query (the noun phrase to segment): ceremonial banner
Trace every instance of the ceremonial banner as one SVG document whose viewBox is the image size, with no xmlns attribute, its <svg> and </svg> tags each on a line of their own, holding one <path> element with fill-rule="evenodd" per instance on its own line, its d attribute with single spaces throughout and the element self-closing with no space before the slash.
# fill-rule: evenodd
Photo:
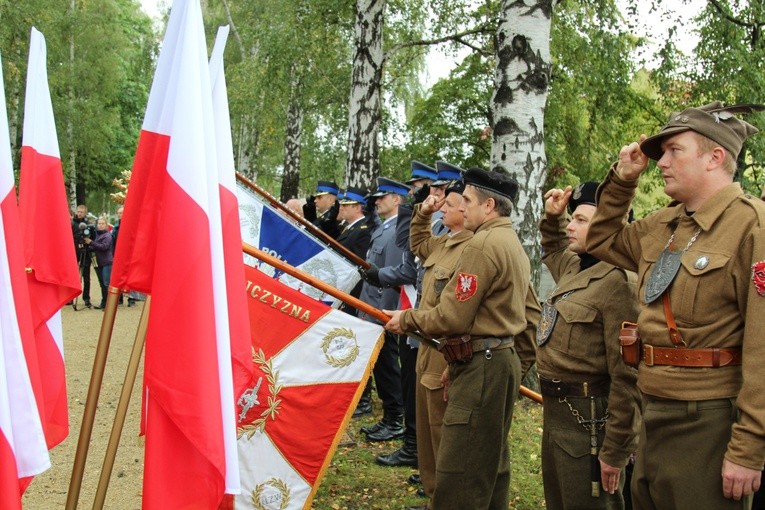
<svg viewBox="0 0 765 510">
<path fill-rule="evenodd" d="M 28 289 L 24 267 L 22 239 L 14 181 L 2 72 L 2 66 L 0 61 L 0 509 L 21 509 L 21 495 L 31 477 L 46 470 L 51 465 L 24 350 L 28 349 L 36 361 L 36 352 Z M 39 386 L 39 375 L 35 360 L 34 366 Z"/>
<path fill-rule="evenodd" d="M 47 77 L 45 39 L 40 32 L 32 27 L 28 62 L 19 187 L 19 210 L 24 242 L 24 256 L 27 273 L 33 323 L 35 331 L 38 367 L 42 385 L 42 394 L 36 396 L 49 449 L 59 444 L 69 433 L 68 409 L 60 309 L 81 292 L 80 275 L 75 253 L 54 118 Z"/>
<path fill-rule="evenodd" d="M 147 327 L 144 371 L 145 453 L 142 507 L 148 510 L 174 508 L 217 508 L 226 493 L 239 493 L 234 397 L 224 265 L 217 150 L 207 49 L 199 0 L 174 0 L 149 97 L 128 191 L 112 276 L 112 286 L 151 294 L 151 308 Z"/>
<path fill-rule="evenodd" d="M 254 384 L 238 401 L 238 439 L 242 492 L 236 499 L 235 509 L 308 509 L 364 387 L 382 342 L 382 327 L 341 312 L 296 291 L 254 268 L 246 266 L 246 287 L 252 331 L 252 361 L 254 365 Z"/>
<path fill-rule="evenodd" d="M 344 292 L 350 292 L 360 279 L 356 266 L 341 255 L 331 249 L 285 215 L 274 208 L 242 183 L 237 182 L 237 193 L 239 200 L 242 240 Z M 340 306 L 340 301 L 289 275 L 282 274 L 270 266 L 250 256 L 245 254 L 245 263 L 258 268 L 281 282 L 306 294 L 336 307 Z"/>
</svg>

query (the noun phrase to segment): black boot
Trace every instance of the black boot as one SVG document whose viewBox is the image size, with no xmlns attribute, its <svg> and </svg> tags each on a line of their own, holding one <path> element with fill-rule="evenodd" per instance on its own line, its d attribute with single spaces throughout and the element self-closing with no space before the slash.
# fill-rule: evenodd
<svg viewBox="0 0 765 510">
<path fill-rule="evenodd" d="M 381 465 L 388 466 L 408 466 L 417 467 L 418 463 L 417 454 L 417 446 L 416 439 L 407 436 L 404 440 L 403 447 L 388 455 L 379 456 L 376 458 L 376 462 Z"/>
<path fill-rule="evenodd" d="M 386 441 L 403 437 L 404 432 L 403 421 L 403 416 L 400 414 L 394 415 L 384 416 L 382 420 L 373 427 L 369 428 L 370 432 L 366 432 L 368 441 Z"/>
<path fill-rule="evenodd" d="M 353 418 L 357 418 L 362 416 L 367 415 L 372 413 L 372 403 L 371 396 L 362 395 L 353 414 Z"/>
</svg>

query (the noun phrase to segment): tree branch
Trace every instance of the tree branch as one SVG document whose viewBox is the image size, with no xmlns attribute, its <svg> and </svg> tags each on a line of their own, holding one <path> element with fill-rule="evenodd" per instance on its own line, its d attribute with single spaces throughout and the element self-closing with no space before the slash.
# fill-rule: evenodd
<svg viewBox="0 0 765 510">
<path fill-rule="evenodd" d="M 399 44 L 386 51 L 383 57 L 383 64 L 396 52 L 404 48 L 419 46 L 426 46 L 437 45 L 446 42 L 451 41 L 459 43 L 469 47 L 475 51 L 487 56 L 492 54 L 467 42 L 463 38 L 470 35 L 483 35 L 493 33 L 487 26 L 482 26 L 467 31 L 442 37 L 437 39 L 410 41 Z"/>
<path fill-rule="evenodd" d="M 734 24 L 739 26 L 756 29 L 763 26 L 764 22 L 748 22 L 739 18 L 734 17 L 731 13 L 727 12 L 720 2 L 717 0 L 708 0 L 720 14 L 724 18 Z"/>
</svg>

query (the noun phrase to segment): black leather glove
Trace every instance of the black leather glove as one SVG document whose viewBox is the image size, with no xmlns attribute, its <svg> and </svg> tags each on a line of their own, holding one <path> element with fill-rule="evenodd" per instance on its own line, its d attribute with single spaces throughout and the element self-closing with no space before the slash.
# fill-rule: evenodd
<svg viewBox="0 0 765 510">
<path fill-rule="evenodd" d="M 335 201 L 328 211 L 327 216 L 328 221 L 335 222 L 336 222 L 339 212 L 340 204 L 338 200 L 335 200 Z"/>
<path fill-rule="evenodd" d="M 414 205 L 422 203 L 429 196 L 430 192 L 430 187 L 427 183 L 422 186 L 416 189 L 413 194 L 413 203 Z"/>
<path fill-rule="evenodd" d="M 314 196 L 310 196 L 306 198 L 306 204 L 303 205 L 303 212 L 304 218 L 308 221 L 312 223 L 317 219 L 317 213 L 316 206 L 314 202 L 315 198 Z"/>
<path fill-rule="evenodd" d="M 364 280 L 366 282 L 374 286 L 381 287 L 382 285 L 379 279 L 379 268 L 374 264 L 370 264 L 369 268 L 365 269 L 361 267 L 358 268 L 360 274 Z"/>
</svg>

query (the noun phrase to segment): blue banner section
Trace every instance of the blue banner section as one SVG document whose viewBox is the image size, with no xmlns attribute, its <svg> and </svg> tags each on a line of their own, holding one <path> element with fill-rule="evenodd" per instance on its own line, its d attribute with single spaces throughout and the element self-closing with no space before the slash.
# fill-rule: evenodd
<svg viewBox="0 0 765 510">
<path fill-rule="evenodd" d="M 293 224 L 268 206 L 264 206 L 262 215 L 260 233 L 260 249 L 296 267 L 300 266 L 322 251 L 326 248 L 310 237 L 301 229 Z"/>
</svg>

